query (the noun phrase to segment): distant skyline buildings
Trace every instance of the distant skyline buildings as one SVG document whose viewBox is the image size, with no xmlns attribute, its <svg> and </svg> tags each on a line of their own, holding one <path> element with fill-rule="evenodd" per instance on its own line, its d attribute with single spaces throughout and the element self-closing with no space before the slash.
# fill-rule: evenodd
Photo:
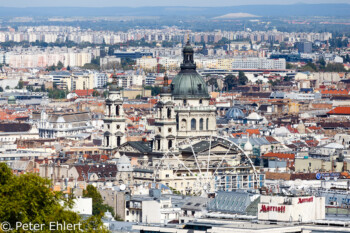
<svg viewBox="0 0 350 233">
<path fill-rule="evenodd" d="M 129 1 L 113 0 L 103 0 L 99 1 L 91 0 L 76 0 L 72 1 L 66 0 L 56 1 L 34 0 L 30 1 L 24 0 L 16 0 L 8 1 L 0 0 L 0 7 L 21 7 L 19 8 L 28 7 L 132 7 L 155 6 L 183 6 L 196 7 L 200 6 L 205 7 L 236 6 L 241 5 L 259 5 L 274 4 L 278 5 L 299 4 L 328 4 L 347 3 L 350 1 L 346 0 L 287 0 L 283 1 L 277 0 L 234 0 L 236 1 L 228 0 L 219 0 L 215 1 L 209 0 L 194 0 L 190 1 L 182 0 L 173 1 L 165 0 L 154 0 L 150 1 L 134 0 Z"/>
</svg>

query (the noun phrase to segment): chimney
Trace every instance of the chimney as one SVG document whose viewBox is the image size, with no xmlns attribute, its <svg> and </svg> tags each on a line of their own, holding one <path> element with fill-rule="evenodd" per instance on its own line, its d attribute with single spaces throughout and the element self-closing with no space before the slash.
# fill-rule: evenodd
<svg viewBox="0 0 350 233">
<path fill-rule="evenodd" d="M 347 167 L 347 162 L 345 161 L 343 161 L 343 171 L 347 171 L 348 170 Z"/>
</svg>

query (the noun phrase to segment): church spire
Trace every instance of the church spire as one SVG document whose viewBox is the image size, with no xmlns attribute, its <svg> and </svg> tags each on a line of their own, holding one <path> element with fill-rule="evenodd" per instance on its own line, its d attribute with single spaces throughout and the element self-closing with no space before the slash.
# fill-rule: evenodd
<svg viewBox="0 0 350 233">
<path fill-rule="evenodd" d="M 109 88 L 111 92 L 112 91 L 117 91 L 119 90 L 118 81 L 118 76 L 116 72 L 116 68 L 114 64 L 114 70 L 112 76 L 112 82 Z"/>
<path fill-rule="evenodd" d="M 196 64 L 194 62 L 194 51 L 190 43 L 190 40 L 188 35 L 188 39 L 186 44 L 184 48 L 183 49 L 183 63 L 181 65 L 181 70 L 195 70 L 196 68 Z"/>
</svg>

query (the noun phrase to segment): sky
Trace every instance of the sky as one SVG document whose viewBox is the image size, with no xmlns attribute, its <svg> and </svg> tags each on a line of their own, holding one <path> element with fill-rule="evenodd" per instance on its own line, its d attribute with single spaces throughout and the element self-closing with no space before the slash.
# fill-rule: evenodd
<svg viewBox="0 0 350 233">
<path fill-rule="evenodd" d="M 0 7 L 27 7 L 58 6 L 62 7 L 66 6 L 71 7 L 71 6 L 92 7 L 109 7 L 113 6 L 118 7 L 129 7 L 152 6 L 201 6 L 210 7 L 214 6 L 216 7 L 225 6 L 246 5 L 257 4 L 255 5 L 270 4 L 289 4 L 302 3 L 306 4 L 329 3 L 346 3 L 350 4 L 350 0 L 127 0 L 60 0 L 0 0 Z"/>
</svg>

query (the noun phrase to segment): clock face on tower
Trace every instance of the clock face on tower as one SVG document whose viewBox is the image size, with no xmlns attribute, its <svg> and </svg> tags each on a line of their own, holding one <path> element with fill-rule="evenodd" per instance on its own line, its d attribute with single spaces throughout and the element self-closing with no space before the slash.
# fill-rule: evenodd
<svg viewBox="0 0 350 233">
<path fill-rule="evenodd" d="M 111 101 L 114 101 L 119 99 L 119 96 L 117 95 L 110 95 L 108 99 Z"/>
</svg>

